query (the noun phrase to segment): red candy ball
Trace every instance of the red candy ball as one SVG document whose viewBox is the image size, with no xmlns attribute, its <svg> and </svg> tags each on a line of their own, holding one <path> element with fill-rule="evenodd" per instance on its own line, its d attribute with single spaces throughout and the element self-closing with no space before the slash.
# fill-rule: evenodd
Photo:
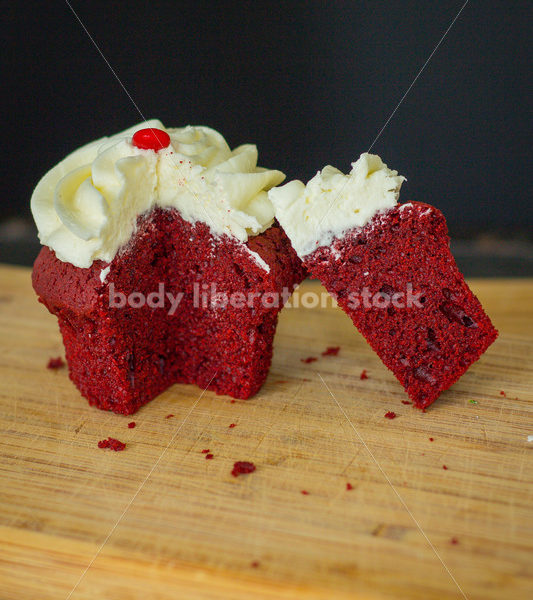
<svg viewBox="0 0 533 600">
<path fill-rule="evenodd" d="M 167 147 L 170 145 L 170 137 L 166 132 L 155 128 L 147 128 L 137 131 L 133 136 L 132 141 L 133 145 L 140 149 L 151 150 L 158 151 Z"/>
</svg>

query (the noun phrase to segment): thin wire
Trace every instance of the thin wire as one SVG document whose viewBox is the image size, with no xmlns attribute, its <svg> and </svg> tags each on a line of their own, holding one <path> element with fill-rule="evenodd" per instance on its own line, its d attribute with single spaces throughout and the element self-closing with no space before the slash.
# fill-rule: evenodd
<svg viewBox="0 0 533 600">
<path fill-rule="evenodd" d="M 146 119 L 138 106 L 135 102 L 130 94 L 105 56 L 96 42 L 91 35 L 70 3 L 69 0 L 65 0 L 65 2 L 77 20 L 104 61 L 109 69 L 112 73 L 135 108 L 141 117 L 144 122 Z"/>
<path fill-rule="evenodd" d="M 417 520 L 414 516 L 386 473 L 383 469 L 347 414 L 334 395 L 320 373 L 317 370 L 316 373 L 342 413 L 354 431 L 362 444 L 372 459 L 391 488 L 394 492 L 409 515 L 441 563 L 448 574 L 455 584 L 465 600 L 468 600 L 466 595 L 426 534 Z"/>
<path fill-rule="evenodd" d="M 160 455 L 146 476 L 139 486 L 134 494 L 100 546 L 95 553 L 89 563 L 68 595 L 65 600 L 69 600 L 101 552 L 137 497 L 152 474 L 181 430 L 183 426 L 190 416 L 210 385 L 217 373 L 215 373 L 207 385 L 203 390 L 171 438 L 169 442 Z"/>
<path fill-rule="evenodd" d="M 459 17 L 470 0 L 466 0 L 456 15 L 425 62 L 413 80 L 395 108 L 379 132 L 367 151 L 369 153 L 374 146 L 381 135 L 392 119 L 399 108 L 434 55 Z M 353 175 L 349 175 L 337 195 L 332 200 L 327 210 L 320 221 L 317 227 L 317 232 L 324 221 L 338 198 L 339 198 L 352 176 Z"/>
<path fill-rule="evenodd" d="M 88 37 L 127 96 L 141 117 L 143 121 L 147 121 L 142 112 L 111 65 L 94 39 L 69 1 L 70 0 L 65 0 L 65 2 Z M 211 217 L 205 208 L 204 204 L 200 200 L 198 195 L 188 181 L 185 185 L 196 199 L 207 220 L 212 226 L 213 230 L 217 229 Z M 172 153 L 172 158 L 178 171 L 181 171 L 184 167 L 179 165 L 176 156 Z M 160 143 L 161 141 L 158 137 L 157 131 L 152 128 L 149 128 Z"/>
<path fill-rule="evenodd" d="M 419 71 L 414 79 L 385 123 L 372 143 L 367 151 L 369 153 L 401 105 L 420 76 L 427 66 L 438 49 L 470 0 L 466 0 L 454 18 L 437 44 Z"/>
</svg>

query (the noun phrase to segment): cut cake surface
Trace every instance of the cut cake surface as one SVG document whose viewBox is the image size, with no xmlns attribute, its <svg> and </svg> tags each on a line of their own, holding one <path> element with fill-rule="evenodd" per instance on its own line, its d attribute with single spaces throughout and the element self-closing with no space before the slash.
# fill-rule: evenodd
<svg viewBox="0 0 533 600">
<path fill-rule="evenodd" d="M 310 273 L 323 283 L 384 363 L 395 375 L 417 407 L 425 408 L 456 381 L 481 355 L 497 337 L 497 332 L 481 305 L 464 280 L 450 251 L 446 222 L 441 212 L 427 204 L 412 202 L 376 214 L 366 226 L 351 230 L 328 246 L 321 247 L 305 257 L 304 262 Z"/>
<path fill-rule="evenodd" d="M 70 377 L 93 406 L 129 415 L 174 383 L 189 383 L 237 398 L 248 398 L 257 392 L 266 378 L 271 361 L 273 340 L 284 288 L 287 297 L 304 276 L 305 271 L 282 229 L 276 224 L 244 244 L 228 236 L 214 237 L 206 224 L 186 222 L 175 209 L 157 209 L 138 218 L 136 234 L 110 264 L 95 260 L 90 268 L 82 269 L 57 259 L 53 251 L 44 246 L 34 265 L 33 285 L 41 300 L 58 319 L 64 342 Z"/>
</svg>

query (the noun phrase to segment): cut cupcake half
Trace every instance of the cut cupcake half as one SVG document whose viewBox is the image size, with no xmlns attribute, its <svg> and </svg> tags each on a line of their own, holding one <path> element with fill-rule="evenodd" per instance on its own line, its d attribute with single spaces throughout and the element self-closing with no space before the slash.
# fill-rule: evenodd
<svg viewBox="0 0 533 600">
<path fill-rule="evenodd" d="M 464 280 L 450 251 L 447 227 L 443 214 L 431 205 L 417 202 L 398 204 L 399 191 L 404 178 L 386 166 L 378 156 L 363 153 L 347 176 L 333 167 L 326 167 L 305 185 L 297 180 L 270 190 L 269 197 L 273 203 L 276 217 L 286 232 L 295 250 L 311 274 L 323 283 L 384 363 L 395 375 L 417 407 L 424 408 L 430 405 L 476 361 L 497 337 L 497 332 L 481 305 Z"/>
<path fill-rule="evenodd" d="M 231 150 L 220 133 L 205 127 L 166 128 L 155 119 L 78 149 L 46 174 L 37 186 L 32 197 L 32 209 L 43 247 L 33 267 L 33 286 L 41 302 L 58 318 L 71 378 L 92 406 L 129 415 L 175 383 L 188 383 L 236 398 L 248 398 L 257 392 L 268 375 L 278 314 L 296 284 L 304 278 L 306 272 L 274 216 L 266 191 L 284 179 L 283 172 L 257 167 L 257 148 L 250 143 Z"/>
</svg>

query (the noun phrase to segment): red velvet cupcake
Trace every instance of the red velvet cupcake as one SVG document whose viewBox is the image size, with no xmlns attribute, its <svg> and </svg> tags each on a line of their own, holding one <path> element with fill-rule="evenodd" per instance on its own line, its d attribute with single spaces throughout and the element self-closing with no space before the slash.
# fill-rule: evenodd
<svg viewBox="0 0 533 600">
<path fill-rule="evenodd" d="M 278 218 L 310 273 L 324 284 L 382 360 L 404 387 L 416 406 L 424 409 L 456 381 L 480 356 L 497 337 L 497 332 L 475 296 L 467 286 L 450 252 L 445 218 L 437 209 L 422 203 L 396 204 L 403 177 L 385 167 L 379 157 L 365 154 L 356 162 L 350 176 L 328 166 L 305 186 L 300 182 L 292 182 L 269 192 Z"/>
<path fill-rule="evenodd" d="M 246 145 L 231 151 L 220 134 L 203 126 L 166 130 L 159 121 L 152 121 L 124 132 L 81 148 L 45 175 L 33 194 L 32 209 L 44 247 L 34 265 L 33 285 L 41 301 L 58 317 L 71 378 L 93 406 L 129 415 L 175 382 L 190 383 L 238 398 L 248 398 L 259 390 L 268 373 L 278 313 L 305 272 L 282 229 L 273 220 L 273 210 L 265 192 L 284 178 L 282 173 L 258 168 L 256 146 Z"/>
</svg>

